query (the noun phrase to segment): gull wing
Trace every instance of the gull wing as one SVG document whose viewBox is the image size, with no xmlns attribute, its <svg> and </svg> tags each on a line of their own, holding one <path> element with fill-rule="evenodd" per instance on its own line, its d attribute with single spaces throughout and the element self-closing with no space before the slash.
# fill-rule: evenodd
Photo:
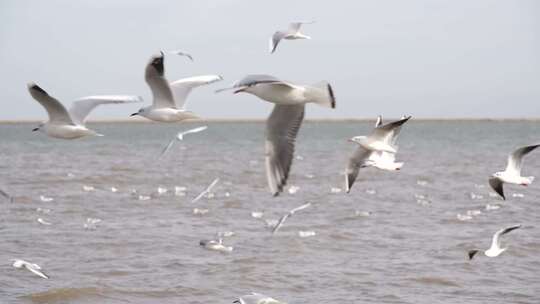
<svg viewBox="0 0 540 304">
<path fill-rule="evenodd" d="M 296 212 L 307 208 L 311 206 L 311 203 L 309 202 L 305 204 L 300 206 L 293 209 L 289 212 L 291 214 L 289 215 L 293 215 Z"/>
<path fill-rule="evenodd" d="M 101 95 L 97 96 L 90 96 L 81 98 L 73 102 L 69 112 L 74 122 L 81 125 L 84 125 L 89 114 L 93 109 L 100 105 L 105 104 L 113 104 L 134 103 L 143 101 L 142 97 L 138 96 L 128 95 Z"/>
<path fill-rule="evenodd" d="M 154 107 L 161 108 L 176 108 L 176 107 L 171 89 L 167 80 L 164 76 L 164 56 L 162 51 L 161 54 L 157 56 L 153 56 L 148 63 L 145 70 L 145 79 L 150 88 L 152 92 L 153 98 L 153 103 Z"/>
<path fill-rule="evenodd" d="M 314 21 L 303 21 L 299 22 L 292 22 L 289 24 L 288 33 L 290 34 L 294 34 L 298 33 L 300 29 L 303 24 L 311 24 L 316 22 Z"/>
<path fill-rule="evenodd" d="M 505 200 L 505 197 L 503 187 L 503 183 L 500 179 L 496 177 L 493 177 L 489 179 L 489 184 L 493 190 L 497 193 Z"/>
<path fill-rule="evenodd" d="M 283 191 L 283 187 L 286 185 L 293 158 L 296 138 L 304 117 L 305 104 L 300 105 L 275 105 L 273 110 L 267 121 L 266 132 L 265 152 L 266 154 L 265 160 L 267 180 L 271 193 L 276 196 Z"/>
<path fill-rule="evenodd" d="M 177 107 L 181 108 L 185 108 L 187 98 L 191 91 L 195 88 L 203 85 L 207 85 L 224 79 L 218 75 L 202 75 L 186 78 L 180 79 L 170 83 L 169 85 L 172 91 L 175 103 Z"/>
<path fill-rule="evenodd" d="M 184 56 L 188 58 L 192 61 L 194 61 L 194 60 L 191 54 L 185 52 L 181 50 L 174 50 L 170 51 L 167 51 L 167 53 L 181 56 Z"/>
<path fill-rule="evenodd" d="M 27 263 L 27 261 L 24 265 L 24 267 L 33 273 L 43 278 L 48 279 L 49 277 L 41 271 L 40 272 L 41 267 L 40 267 L 36 264 Z"/>
<path fill-rule="evenodd" d="M 494 248 L 500 248 L 501 246 L 501 239 L 500 241 L 501 236 L 510 232 L 521 227 L 521 225 L 515 225 L 500 230 L 498 231 L 493 235 L 491 247 Z"/>
<path fill-rule="evenodd" d="M 51 96 L 44 90 L 35 83 L 28 83 L 28 89 L 32 97 L 42 105 L 48 113 L 50 123 L 74 124 L 73 120 L 66 109 L 58 100 Z"/>
<path fill-rule="evenodd" d="M 365 161 L 370 158 L 370 157 L 373 152 L 362 147 L 363 146 L 358 146 L 351 157 L 349 159 L 345 174 L 345 184 L 346 192 L 349 193 L 358 175 L 360 168 L 367 166 Z"/>
<path fill-rule="evenodd" d="M 382 117 L 380 114 L 377 118 L 375 125 L 375 128 L 380 127 L 383 123 Z"/>
<path fill-rule="evenodd" d="M 274 53 L 278 45 L 283 38 L 289 34 L 286 32 L 280 31 L 276 31 L 269 40 L 269 51 L 271 54 Z"/>
<path fill-rule="evenodd" d="M 386 143 L 391 144 L 394 136 L 397 136 L 396 133 L 399 133 L 401 126 L 411 118 L 411 116 L 405 118 L 385 124 L 375 128 L 372 133 L 370 137 L 374 138 L 373 139 L 382 141 Z"/>
<path fill-rule="evenodd" d="M 507 166 L 505 171 L 514 173 L 518 175 L 522 174 L 521 173 L 521 171 L 522 161 L 524 156 L 540 146 L 540 144 L 535 144 L 537 145 L 533 145 L 521 147 L 515 150 L 513 153 L 508 156 Z"/>
<path fill-rule="evenodd" d="M 270 75 L 258 74 L 252 74 L 246 76 L 235 83 L 230 87 L 219 89 L 215 91 L 217 93 L 228 90 L 235 89 L 246 88 L 252 86 L 260 84 L 280 84 L 287 87 L 292 88 L 296 88 L 296 86 L 287 82 L 281 80 L 275 77 Z"/>
<path fill-rule="evenodd" d="M 210 185 L 195 198 L 190 202 L 193 203 L 194 203 L 201 199 L 205 194 L 210 192 L 213 187 L 218 183 L 220 179 L 218 178 L 216 178 Z"/>
</svg>

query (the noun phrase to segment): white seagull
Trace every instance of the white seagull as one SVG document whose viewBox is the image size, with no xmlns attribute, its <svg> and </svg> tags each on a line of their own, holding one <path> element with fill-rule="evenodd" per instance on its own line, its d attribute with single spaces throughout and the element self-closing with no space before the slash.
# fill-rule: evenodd
<svg viewBox="0 0 540 304">
<path fill-rule="evenodd" d="M 502 229 L 498 231 L 493 235 L 491 247 L 483 253 L 488 257 L 496 257 L 509 248 L 506 247 L 502 248 L 501 246 L 501 242 L 500 238 L 501 236 L 521 227 L 521 225 L 516 225 Z M 481 250 L 476 249 L 468 251 L 468 255 L 470 260 Z"/>
<path fill-rule="evenodd" d="M 307 208 L 311 206 L 311 203 L 307 203 L 303 205 L 302 205 L 291 210 L 280 218 L 276 225 L 274 226 L 272 230 L 272 234 L 275 234 L 281 227 L 284 223 L 287 218 L 293 215 L 294 215 L 294 213 Z"/>
<path fill-rule="evenodd" d="M 354 137 L 348 140 L 359 144 L 349 160 L 345 174 L 345 184 L 346 192 L 349 193 L 358 175 L 360 169 L 372 166 L 382 170 L 393 171 L 400 170 L 403 165 L 403 162 L 395 162 L 395 155 L 398 148 L 396 144 L 397 138 L 400 132 L 402 125 L 412 117 L 403 117 L 399 120 L 383 125 L 381 115 L 377 119 L 374 130 L 371 137 L 359 136 Z M 378 150 L 374 148 L 381 148 L 384 150 Z M 390 149 L 396 152 L 389 152 Z"/>
<path fill-rule="evenodd" d="M 170 50 L 172 51 L 167 51 L 167 53 L 175 55 L 182 56 L 189 58 L 191 61 L 195 61 L 194 60 L 191 54 L 185 52 L 181 50 Z"/>
<path fill-rule="evenodd" d="M 211 250 L 228 253 L 233 251 L 233 247 L 231 246 L 225 246 L 223 243 L 223 235 L 219 233 L 216 234 L 217 240 L 202 240 L 199 242 L 200 246 L 201 246 L 206 249 Z"/>
<path fill-rule="evenodd" d="M 201 199 L 203 196 L 211 192 L 212 188 L 218 183 L 220 179 L 218 178 L 216 178 L 211 184 L 196 197 L 190 202 L 193 203 L 194 203 Z"/>
<path fill-rule="evenodd" d="M 169 83 L 164 75 L 164 56 L 162 51 L 159 55 L 152 57 L 146 67 L 145 74 L 145 79 L 151 90 L 153 95 L 153 105 L 141 108 L 137 113 L 133 113 L 131 116 L 139 115 L 151 120 L 162 122 L 179 122 L 188 119 L 199 118 L 196 114 L 185 109 L 187 98 L 193 88 L 222 80 L 223 78 L 217 75 L 204 75 L 185 78 Z"/>
<path fill-rule="evenodd" d="M 301 39 L 312 39 L 308 36 L 300 33 L 300 27 L 304 24 L 311 24 L 315 21 L 309 21 L 307 22 L 293 22 L 289 24 L 289 28 L 283 32 L 283 30 L 277 31 L 273 34 L 269 41 L 269 49 L 270 53 L 274 53 L 278 45 L 282 39 L 292 40 Z"/>
<path fill-rule="evenodd" d="M 253 292 L 251 293 L 252 294 L 244 295 L 233 301 L 233 303 L 238 304 L 287 304 L 287 303 L 279 301 L 275 299 L 265 295 Z"/>
<path fill-rule="evenodd" d="M 58 100 L 51 96 L 44 90 L 35 83 L 28 83 L 28 89 L 32 97 L 42 105 L 48 113 L 49 119 L 46 123 L 42 123 L 31 131 L 41 131 L 51 137 L 66 139 L 74 139 L 86 136 L 103 136 L 85 126 L 86 118 L 93 109 L 99 105 L 104 104 L 114 104 L 138 102 L 142 101 L 141 96 L 121 95 L 112 95 L 92 96 L 84 97 L 73 102 L 69 112 Z"/>
<path fill-rule="evenodd" d="M 19 269 L 24 268 L 41 277 L 49 280 L 49 276 L 45 274 L 41 271 L 41 267 L 39 265 L 32 263 L 19 259 L 13 259 L 13 263 L 12 266 Z"/>
<path fill-rule="evenodd" d="M 217 92 L 229 89 L 234 89 L 234 94 L 242 92 L 252 94 L 264 100 L 275 104 L 274 108 L 267 121 L 265 150 L 266 154 L 266 171 L 268 184 L 272 195 L 277 196 L 286 184 L 293 158 L 296 137 L 304 117 L 305 103 L 315 103 L 324 107 L 335 108 L 336 102 L 332 88 L 329 83 L 323 82 L 313 85 L 298 85 L 283 81 L 268 75 L 248 75 L 229 88 L 218 90 Z"/>
<path fill-rule="evenodd" d="M 505 200 L 505 197 L 503 189 L 503 184 L 505 183 L 516 184 L 524 186 L 527 186 L 533 182 L 535 176 L 523 177 L 521 175 L 522 160 L 524 156 L 540 146 L 540 144 L 533 145 L 527 146 L 516 149 L 513 153 L 508 156 L 507 166 L 505 171 L 499 172 L 494 173 L 490 179 L 489 178 L 489 183 L 492 188 L 496 192 Z"/>
<path fill-rule="evenodd" d="M 162 156 L 171 148 L 175 141 L 182 141 L 184 136 L 185 135 L 189 134 L 196 133 L 203 131 L 207 129 L 207 126 L 203 126 L 199 127 L 184 131 L 180 131 L 168 144 L 162 151 L 160 157 Z"/>
</svg>

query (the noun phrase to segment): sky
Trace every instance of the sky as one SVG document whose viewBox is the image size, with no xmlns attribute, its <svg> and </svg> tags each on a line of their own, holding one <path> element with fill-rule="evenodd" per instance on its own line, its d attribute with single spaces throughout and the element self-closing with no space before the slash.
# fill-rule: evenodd
<svg viewBox="0 0 540 304">
<path fill-rule="evenodd" d="M 105 94 L 129 94 L 142 96 L 149 105 L 152 95 L 144 79 L 144 67 L 151 56 L 162 50 L 180 49 L 192 54 L 195 60 L 191 62 L 184 57 L 168 55 L 165 59 L 165 74 L 170 81 L 185 77 L 208 74 L 223 75 L 224 81 L 194 90 L 187 107 L 206 118 L 266 118 L 273 105 L 247 94 L 213 93 L 248 74 L 268 74 L 299 84 L 310 84 L 325 80 L 332 84 L 337 100 L 336 110 L 309 105 L 306 118 L 371 118 L 380 114 L 387 117 L 398 117 L 405 114 L 418 118 L 540 118 L 540 1 L 454 0 L 287 1 L 225 0 L 218 1 L 106 0 L 1 0 L 0 7 L 0 101 L 3 106 L 0 120 L 46 120 L 46 111 L 27 93 L 26 84 L 33 80 L 67 106 L 78 97 Z M 316 23 L 303 26 L 303 30 L 312 40 L 283 41 L 273 55 L 268 53 L 268 40 L 274 31 L 287 28 L 290 21 L 315 20 Z M 90 115 L 90 119 L 126 119 L 142 104 L 102 106 Z"/>
</svg>

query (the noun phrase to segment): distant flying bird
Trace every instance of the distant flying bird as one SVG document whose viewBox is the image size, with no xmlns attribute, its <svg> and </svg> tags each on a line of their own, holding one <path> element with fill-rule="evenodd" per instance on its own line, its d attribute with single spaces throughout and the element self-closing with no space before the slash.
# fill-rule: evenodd
<svg viewBox="0 0 540 304">
<path fill-rule="evenodd" d="M 190 202 L 193 203 L 194 203 L 201 199 L 203 196 L 211 192 L 212 188 L 216 186 L 220 179 L 218 178 L 216 178 L 211 184 L 196 197 Z"/>
<path fill-rule="evenodd" d="M 268 184 L 272 194 L 276 196 L 282 191 L 287 181 L 294 154 L 296 138 L 304 117 L 305 103 L 315 103 L 324 107 L 335 108 L 336 102 L 332 88 L 329 83 L 323 82 L 313 85 L 298 85 L 283 81 L 268 75 L 248 75 L 229 88 L 221 89 L 216 92 L 232 89 L 235 94 L 242 92 L 252 94 L 264 100 L 275 104 L 274 108 L 267 121 L 265 150 L 266 154 L 266 171 Z"/>
<path fill-rule="evenodd" d="M 51 137 L 66 139 L 74 139 L 86 136 L 103 136 L 86 127 L 85 124 L 87 117 L 92 110 L 99 105 L 106 104 L 115 104 L 141 102 L 142 98 L 140 96 L 122 95 L 114 95 L 92 96 L 84 97 L 73 102 L 69 112 L 58 100 L 51 96 L 44 90 L 35 83 L 28 83 L 28 89 L 32 97 L 42 105 L 48 113 L 49 119 L 46 123 L 41 123 L 38 127 L 33 129 L 33 131 L 41 131 Z"/>
<path fill-rule="evenodd" d="M 188 119 L 199 118 L 196 114 L 185 109 L 187 99 L 192 89 L 204 85 L 210 84 L 223 79 L 220 75 L 207 75 L 185 78 L 169 83 L 164 75 L 164 56 L 162 51 L 159 55 L 152 57 L 146 67 L 145 74 L 145 79 L 151 90 L 153 95 L 153 105 L 141 108 L 137 113 L 133 113 L 131 116 L 139 115 L 151 120 L 162 122 L 179 122 Z"/>
<path fill-rule="evenodd" d="M 498 231 L 493 235 L 491 247 L 483 253 L 488 257 L 496 257 L 500 255 L 500 254 L 509 248 L 506 247 L 502 248 L 501 245 L 501 239 L 500 241 L 501 236 L 521 227 L 521 225 L 516 225 L 502 229 Z M 481 250 L 476 249 L 468 251 L 468 255 L 470 260 Z"/>
<path fill-rule="evenodd" d="M 14 199 L 13 197 L 4 191 L 0 189 L 0 196 L 4 197 L 7 200 L 11 203 L 13 203 Z"/>
<path fill-rule="evenodd" d="M 286 30 L 280 30 L 275 32 L 272 36 L 269 41 L 269 49 L 270 53 L 274 53 L 278 45 L 282 39 L 290 40 L 303 39 L 312 39 L 308 36 L 300 33 L 300 27 L 304 24 L 311 24 L 315 21 L 309 21 L 307 22 L 293 22 L 289 24 L 289 28 Z"/>
<path fill-rule="evenodd" d="M 24 268 L 41 277 L 49 280 L 49 276 L 45 274 L 41 271 L 41 267 L 39 265 L 32 263 L 19 259 L 14 259 L 13 262 L 12 266 L 16 268 L 20 269 Z"/>
<path fill-rule="evenodd" d="M 370 137 L 360 136 L 354 137 L 348 140 L 359 145 L 349 159 L 345 174 L 345 188 L 347 193 L 349 193 L 358 175 L 360 169 L 371 166 L 382 170 L 393 171 L 400 170 L 403 165 L 403 162 L 395 162 L 395 156 L 398 148 L 396 144 L 397 138 L 401 130 L 402 125 L 412 117 L 403 117 L 399 120 L 383 125 L 381 116 L 379 116 L 375 125 L 374 131 Z M 373 147 L 384 148 L 385 150 L 368 149 Z M 396 152 L 389 152 L 390 149 Z"/>
<path fill-rule="evenodd" d="M 540 144 L 531 145 L 523 147 L 516 149 L 513 153 L 508 156 L 507 166 L 505 171 L 499 172 L 494 173 L 490 179 L 489 178 L 489 183 L 493 190 L 496 192 L 505 200 L 505 197 L 503 189 L 503 184 L 505 183 L 522 185 L 523 186 L 527 186 L 533 182 L 535 176 L 523 177 L 522 178 L 521 173 L 522 161 L 523 157 L 532 151 L 540 146 Z"/>
<path fill-rule="evenodd" d="M 192 61 L 194 61 L 193 56 L 188 53 L 185 52 L 181 50 L 170 50 L 172 51 L 167 51 L 167 53 L 180 56 L 183 56 L 188 58 Z"/>
<path fill-rule="evenodd" d="M 287 303 L 279 301 L 275 299 L 265 295 L 257 293 L 252 292 L 251 294 L 245 295 L 244 295 L 233 301 L 233 303 L 238 304 L 287 304 Z"/>
<path fill-rule="evenodd" d="M 203 131 L 207 129 L 207 126 L 201 126 L 203 127 L 199 127 L 184 131 L 180 131 L 168 144 L 162 151 L 160 157 L 162 156 L 171 148 L 175 141 L 182 141 L 184 136 L 188 134 L 197 133 Z"/>
<path fill-rule="evenodd" d="M 274 234 L 279 230 L 286 220 L 297 212 L 301 210 L 305 209 L 311 206 L 311 203 L 307 203 L 303 205 L 302 205 L 291 210 L 280 218 L 276 225 L 274 226 L 272 230 L 272 234 Z"/>
</svg>

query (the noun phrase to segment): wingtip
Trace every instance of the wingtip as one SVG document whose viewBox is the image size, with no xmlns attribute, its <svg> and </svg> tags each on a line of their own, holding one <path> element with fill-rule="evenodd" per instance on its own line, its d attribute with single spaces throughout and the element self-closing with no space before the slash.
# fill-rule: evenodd
<svg viewBox="0 0 540 304">
<path fill-rule="evenodd" d="M 46 94 L 48 93 L 44 90 L 38 85 L 34 82 L 29 82 L 27 85 L 27 86 L 29 90 L 33 90 Z"/>
<path fill-rule="evenodd" d="M 334 93 L 331 85 L 329 84 L 327 84 L 327 87 L 329 95 L 331 99 L 331 108 L 334 109 L 335 109 L 336 105 L 336 102 Z"/>
</svg>

